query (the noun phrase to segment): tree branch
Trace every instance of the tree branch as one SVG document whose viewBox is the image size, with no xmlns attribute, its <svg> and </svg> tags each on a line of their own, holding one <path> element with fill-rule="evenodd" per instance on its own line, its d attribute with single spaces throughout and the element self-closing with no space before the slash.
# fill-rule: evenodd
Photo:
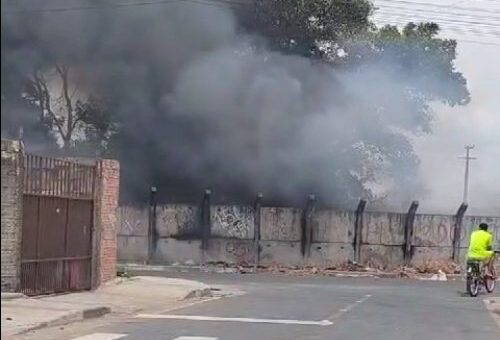
<svg viewBox="0 0 500 340">
<path fill-rule="evenodd" d="M 43 77 L 43 75 L 39 74 L 39 71 L 35 71 L 34 76 L 37 86 L 40 90 L 40 105 L 42 109 L 49 115 L 56 126 L 60 134 L 62 139 L 65 140 L 67 135 L 64 133 L 64 130 L 59 118 L 57 116 L 53 111 L 51 107 L 50 98 L 50 92 L 47 86 L 46 81 Z"/>
<path fill-rule="evenodd" d="M 67 132 L 65 140 L 65 144 L 69 142 L 72 136 L 75 125 L 76 127 L 75 123 L 73 107 L 71 99 L 69 92 L 69 88 L 68 79 L 69 71 L 66 66 L 56 65 L 56 70 L 59 74 L 61 78 L 63 86 L 62 87 L 62 95 L 65 101 L 66 108 L 67 114 Z"/>
</svg>

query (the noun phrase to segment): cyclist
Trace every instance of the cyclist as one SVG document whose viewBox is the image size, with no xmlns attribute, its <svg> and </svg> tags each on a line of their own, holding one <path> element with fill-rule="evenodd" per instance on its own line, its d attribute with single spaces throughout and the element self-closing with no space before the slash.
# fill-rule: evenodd
<svg viewBox="0 0 500 340">
<path fill-rule="evenodd" d="M 484 223 L 481 223 L 478 230 L 474 231 L 471 233 L 469 249 L 468 248 L 467 260 L 476 261 L 480 261 L 485 265 L 487 270 L 486 275 L 495 278 L 494 261 L 494 252 L 492 251 L 493 239 L 492 234 L 488 232 L 488 224 Z"/>
</svg>

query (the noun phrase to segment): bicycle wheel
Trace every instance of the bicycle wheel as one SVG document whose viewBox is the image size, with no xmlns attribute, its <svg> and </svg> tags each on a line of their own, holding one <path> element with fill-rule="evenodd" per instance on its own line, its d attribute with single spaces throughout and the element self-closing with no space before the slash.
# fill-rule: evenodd
<svg viewBox="0 0 500 340">
<path fill-rule="evenodd" d="M 477 277 L 468 277 L 466 283 L 466 287 L 467 291 L 471 297 L 475 297 L 478 295 L 479 291 L 479 281 Z"/>
<path fill-rule="evenodd" d="M 496 284 L 496 280 L 490 277 L 485 277 L 484 279 L 484 283 L 486 290 L 488 293 L 492 293 L 494 291 Z"/>
</svg>

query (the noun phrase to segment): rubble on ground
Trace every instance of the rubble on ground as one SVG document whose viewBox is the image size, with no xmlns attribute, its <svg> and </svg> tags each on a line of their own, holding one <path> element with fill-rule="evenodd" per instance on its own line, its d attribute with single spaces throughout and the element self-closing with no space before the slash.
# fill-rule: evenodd
<svg viewBox="0 0 500 340">
<path fill-rule="evenodd" d="M 424 261 L 424 263 L 415 267 L 418 272 L 422 274 L 439 274 L 439 272 L 443 272 L 445 274 L 460 274 L 462 271 L 460 265 L 451 260 L 427 260 L 429 261 Z"/>
<path fill-rule="evenodd" d="M 414 267 L 403 266 L 395 268 L 376 268 L 359 264 L 353 261 L 349 261 L 341 265 L 325 267 L 311 266 L 302 267 L 298 266 L 288 266 L 276 265 L 266 266 L 260 265 L 256 267 L 247 263 L 241 263 L 237 265 L 220 261 L 208 263 L 205 267 L 205 270 L 220 273 L 233 273 L 246 274 L 258 272 L 287 274 L 299 276 L 315 275 L 345 277 L 385 277 L 432 280 L 441 281 L 446 281 L 449 274 L 457 274 L 461 272 L 460 266 L 452 261 L 437 261 L 427 262 L 423 265 Z"/>
</svg>

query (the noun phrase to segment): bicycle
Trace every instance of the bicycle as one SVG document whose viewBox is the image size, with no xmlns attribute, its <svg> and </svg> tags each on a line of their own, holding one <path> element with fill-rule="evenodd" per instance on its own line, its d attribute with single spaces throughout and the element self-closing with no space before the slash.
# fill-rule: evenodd
<svg viewBox="0 0 500 340">
<path fill-rule="evenodd" d="M 491 273 L 494 275 L 486 275 L 486 267 L 481 261 L 475 260 L 467 260 L 467 266 L 466 289 L 471 297 L 476 297 L 479 293 L 483 285 L 488 293 L 492 293 L 496 286 L 496 277 L 495 273 Z M 499 250 L 493 252 L 495 257 L 500 252 Z M 495 261 L 496 257 L 492 260 Z"/>
</svg>

